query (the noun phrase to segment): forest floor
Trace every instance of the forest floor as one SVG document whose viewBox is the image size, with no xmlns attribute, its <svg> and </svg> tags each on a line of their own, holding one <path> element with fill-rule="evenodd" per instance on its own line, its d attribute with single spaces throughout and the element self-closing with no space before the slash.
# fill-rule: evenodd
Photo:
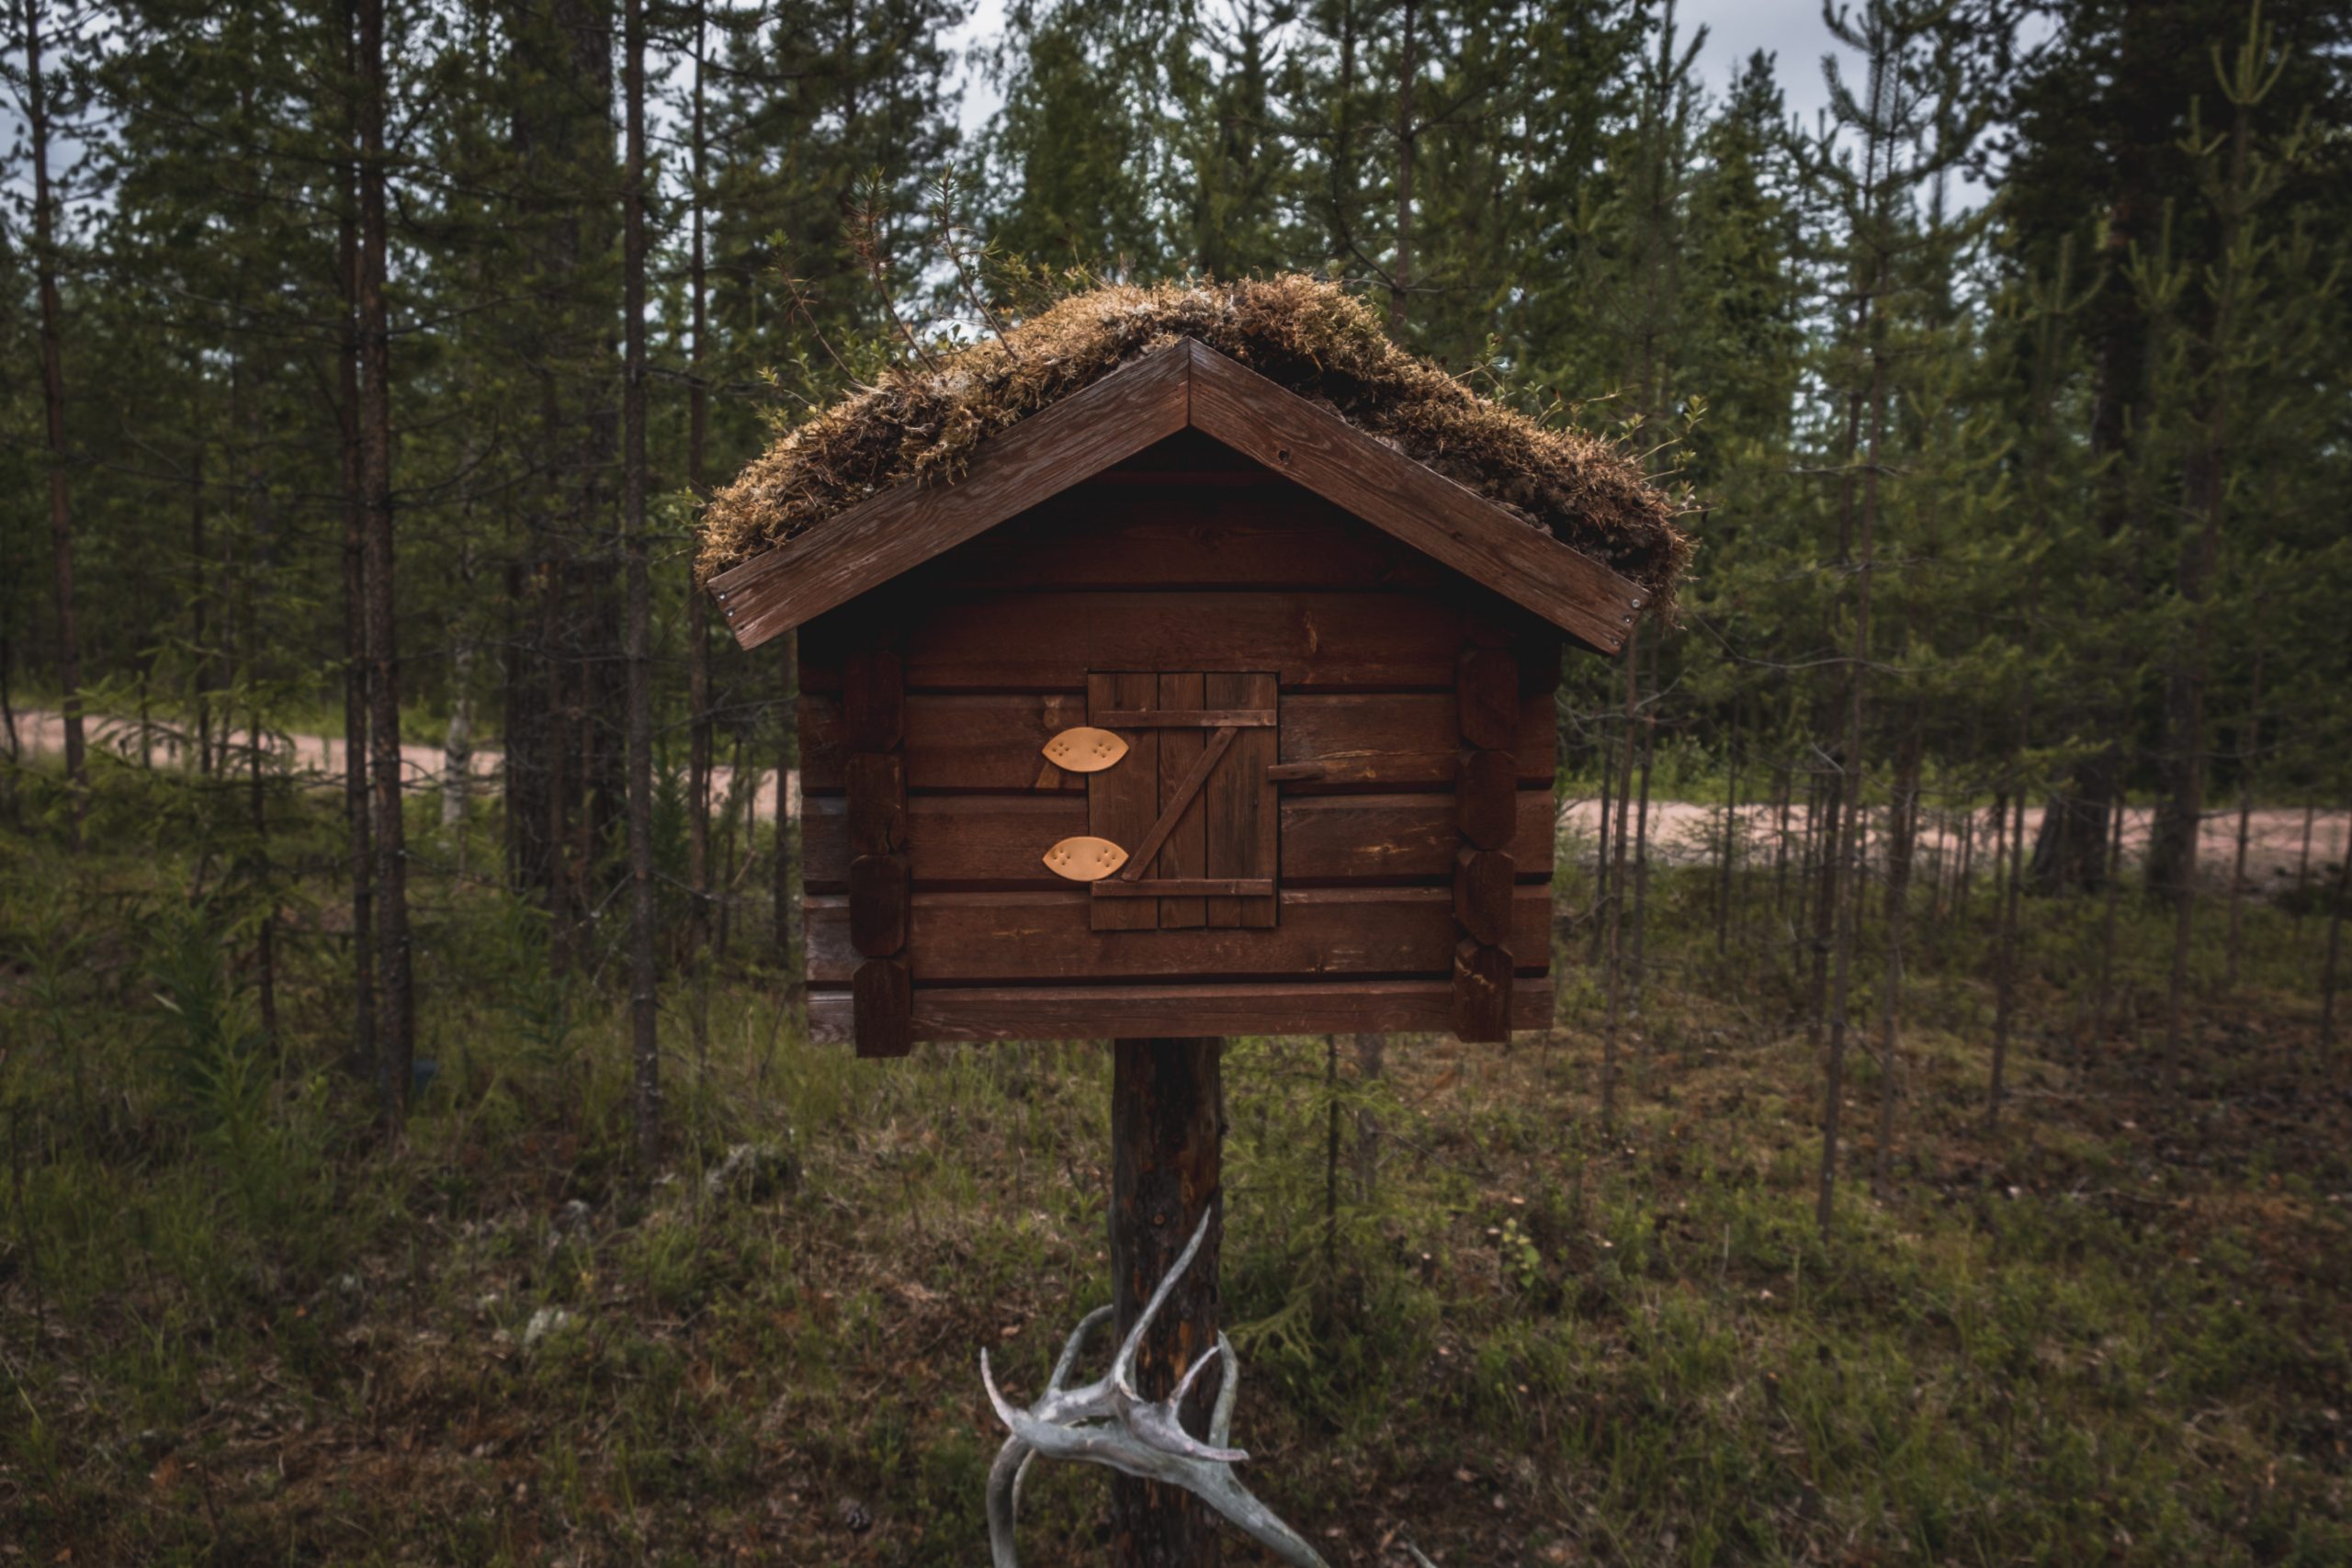
<svg viewBox="0 0 2352 1568">
<path fill-rule="evenodd" d="M 1107 1058 L 1087 1043 L 937 1049 L 883 1064 L 799 1043 L 761 975 L 678 980 L 665 995 L 671 1156 L 651 1173 L 629 1163 L 625 1019 L 602 995 L 537 964 L 512 905 L 421 885 L 422 1034 L 437 1067 L 399 1147 L 371 1136 L 366 1089 L 336 1066 L 348 1045 L 323 918 L 289 902 L 275 1044 L 169 856 L 83 855 L 0 834 L 0 1089 L 9 1145 L 0 1280 L 0 1563 L 976 1564 L 986 1560 L 982 1483 L 1001 1435 L 979 1387 L 978 1349 L 1025 1402 L 1071 1325 L 1106 1296 Z M 2030 951 L 2003 1116 L 1984 1111 L 1992 1011 L 1975 919 L 1936 921 L 1917 953 L 1885 1196 L 1871 1195 L 1880 1072 L 1857 1048 L 1835 1234 L 1814 1230 L 1819 1067 L 1777 963 L 1716 968 L 1702 874 L 1666 873 L 1655 895 L 1650 981 L 1614 1125 L 1600 1116 L 1598 1003 L 1579 950 L 1564 974 L 1559 1029 L 1504 1049 L 1396 1039 L 1376 1078 L 1313 1039 L 1231 1044 L 1223 1310 L 1238 1343 L 1247 1483 L 1339 1564 L 1403 1565 L 1408 1540 L 1442 1564 L 2345 1564 L 2352 1562 L 2352 1051 L 2320 1052 L 2308 983 L 2316 922 L 2256 910 L 2242 982 L 2200 992 L 2180 1062 L 2165 1061 L 2153 1012 L 2093 1021 L 2055 916 Z M 1033 1568 L 1102 1561 L 1102 1477 L 1046 1467 L 1025 1498 L 1022 1560 Z M 2133 964 L 2160 953 L 2166 921 L 2127 929 Z"/>
<path fill-rule="evenodd" d="M 2309 875 L 2338 862 L 2352 847 L 2352 814 L 2264 807 L 2248 813 L 2245 878 L 2249 894 L 2258 897 L 2286 893 Z M 1648 802 L 1648 834 L 1656 857 L 1671 865 L 1713 864 L 1721 855 L 1724 816 L 1721 805 L 1660 798 Z M 1805 835 L 1808 807 L 1798 800 L 1784 814 L 1770 803 L 1743 803 L 1737 817 L 1739 840 L 1767 854 L 1777 834 L 1796 841 Z M 276 738 L 287 765 L 309 774 L 322 786 L 342 779 L 344 738 L 319 734 L 288 734 Z M 2207 883 L 2225 886 L 2235 854 L 2238 822 L 2234 807 L 2224 807 L 2207 817 L 2200 837 L 2199 868 Z M 62 716 L 38 708 L 17 714 L 20 742 L 31 756 L 62 754 Z M 1960 854 L 1963 813 L 1930 811 L 1921 825 L 1921 852 Z M 438 745 L 407 744 L 401 751 L 412 786 L 428 788 L 449 772 L 445 752 Z M 1602 803 L 1595 797 L 1564 801 L 1558 818 L 1561 830 L 1594 842 L 1600 837 Z M 140 750 L 137 721 L 93 717 L 94 741 L 134 761 Z M 2152 807 L 2127 807 L 2120 850 L 2128 863 L 2143 861 L 2154 819 Z M 776 771 L 767 768 L 753 778 L 748 809 L 754 823 L 774 820 Z M 468 769 L 485 789 L 495 787 L 503 759 L 495 747 L 470 750 Z M 158 768 L 178 765 L 182 742 L 171 736 L 154 735 L 147 742 L 148 760 Z M 1978 806 L 1973 833 L 1981 844 L 1989 842 L 1994 830 L 1990 806 Z M 713 767 L 713 795 L 723 800 L 732 787 L 732 770 L 721 762 Z M 2044 809 L 2037 804 L 2024 813 L 2028 840 L 2039 835 Z M 797 810 L 799 774 L 786 773 L 786 807 Z M 219 742 L 234 750 L 245 745 L 240 729 Z"/>
</svg>

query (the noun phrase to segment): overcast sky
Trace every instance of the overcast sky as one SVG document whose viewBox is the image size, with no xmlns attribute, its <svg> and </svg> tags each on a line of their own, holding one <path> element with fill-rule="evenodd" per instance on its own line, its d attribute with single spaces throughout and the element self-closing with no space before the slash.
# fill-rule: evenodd
<svg viewBox="0 0 2352 1568">
<path fill-rule="evenodd" d="M 1819 0 L 1683 0 L 1677 9 L 1678 25 L 1686 39 L 1693 27 L 1703 26 L 1709 30 L 1699 70 L 1708 90 L 1720 96 L 1736 63 L 1758 49 L 1779 55 L 1779 75 L 1789 109 L 1803 116 L 1808 127 L 1827 100 L 1820 66 L 1821 55 L 1838 46 L 1822 24 Z M 961 120 L 967 133 L 982 127 L 998 106 L 999 96 L 985 78 L 971 71 L 966 77 Z M 971 19 L 956 36 L 959 48 L 989 43 L 1003 30 L 1004 0 L 979 0 Z"/>
</svg>

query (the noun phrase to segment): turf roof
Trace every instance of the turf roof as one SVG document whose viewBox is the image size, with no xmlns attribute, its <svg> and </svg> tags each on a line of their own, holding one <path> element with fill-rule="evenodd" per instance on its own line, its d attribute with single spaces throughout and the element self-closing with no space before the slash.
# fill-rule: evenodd
<svg viewBox="0 0 2352 1568">
<path fill-rule="evenodd" d="M 1104 287 L 1066 298 L 997 338 L 887 373 L 876 386 L 808 417 L 752 462 L 706 507 L 697 570 L 704 580 L 767 550 L 886 489 L 903 482 L 955 482 L 980 441 L 1177 338 L 1192 337 L 1333 411 L 1358 428 L 1494 502 L 1639 583 L 1668 608 L 1692 545 L 1674 523 L 1677 502 L 1611 444 L 1546 425 L 1476 394 L 1442 370 L 1391 343 L 1370 308 L 1334 284 L 1295 274 L 1228 283 Z"/>
</svg>

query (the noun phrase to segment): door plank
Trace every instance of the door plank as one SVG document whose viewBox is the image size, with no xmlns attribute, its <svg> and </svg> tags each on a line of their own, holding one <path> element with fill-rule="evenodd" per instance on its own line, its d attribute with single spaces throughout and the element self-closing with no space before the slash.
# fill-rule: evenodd
<svg viewBox="0 0 2352 1568">
<path fill-rule="evenodd" d="M 1265 769 L 1276 760 L 1279 740 L 1275 730 L 1238 730 L 1226 761 L 1210 777 L 1204 795 L 1206 816 L 1205 874 L 1212 877 L 1260 878 L 1275 876 L 1279 863 L 1277 786 L 1265 777 Z M 1211 672 L 1204 678 L 1204 702 L 1223 707 L 1274 707 L 1278 686 L 1274 674 Z M 1264 928 L 1275 924 L 1278 906 L 1272 898 L 1214 897 L 1207 901 L 1206 919 L 1210 927 Z"/>
<path fill-rule="evenodd" d="M 1156 879 L 1190 878 L 1205 874 L 1205 807 L 1196 798 L 1180 819 L 1162 849 L 1151 874 Z M 1164 801 L 1204 751 L 1208 740 L 1204 730 L 1170 729 L 1159 732 L 1161 795 Z M 1166 710 L 1198 709 L 1204 706 L 1204 677 L 1198 673 L 1169 673 L 1158 677 L 1159 705 Z M 1201 897 L 1163 897 L 1159 905 L 1158 924 L 1163 930 L 1195 928 L 1206 924 L 1206 902 Z"/>
<path fill-rule="evenodd" d="M 1109 769 L 1088 775 L 1089 833 L 1121 845 L 1132 856 L 1157 818 L 1162 733 L 1151 729 L 1121 732 L 1131 747 L 1126 756 Z M 1158 679 L 1151 673 L 1097 673 L 1089 675 L 1089 714 L 1123 707 L 1149 708 L 1158 705 Z M 1096 931 L 1149 931 L 1157 928 L 1157 906 L 1149 900 L 1108 900 L 1091 902 L 1091 926 Z"/>
</svg>

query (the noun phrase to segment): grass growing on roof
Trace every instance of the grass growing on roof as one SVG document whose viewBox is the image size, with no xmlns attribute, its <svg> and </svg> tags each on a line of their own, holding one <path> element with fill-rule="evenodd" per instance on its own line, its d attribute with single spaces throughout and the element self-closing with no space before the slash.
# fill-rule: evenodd
<svg viewBox="0 0 2352 1568">
<path fill-rule="evenodd" d="M 757 555 L 882 491 L 904 482 L 955 482 L 983 440 L 1165 344 L 1188 337 L 1218 350 L 1620 571 L 1668 605 L 1692 544 L 1674 524 L 1678 502 L 1611 443 L 1544 423 L 1487 398 L 1389 340 L 1372 310 L 1335 284 L 1299 275 L 1231 282 L 1103 287 L 1059 299 L 1001 335 L 919 364 L 894 367 L 875 387 L 820 412 L 789 431 L 713 499 L 705 513 L 698 570 L 705 579 Z"/>
</svg>

